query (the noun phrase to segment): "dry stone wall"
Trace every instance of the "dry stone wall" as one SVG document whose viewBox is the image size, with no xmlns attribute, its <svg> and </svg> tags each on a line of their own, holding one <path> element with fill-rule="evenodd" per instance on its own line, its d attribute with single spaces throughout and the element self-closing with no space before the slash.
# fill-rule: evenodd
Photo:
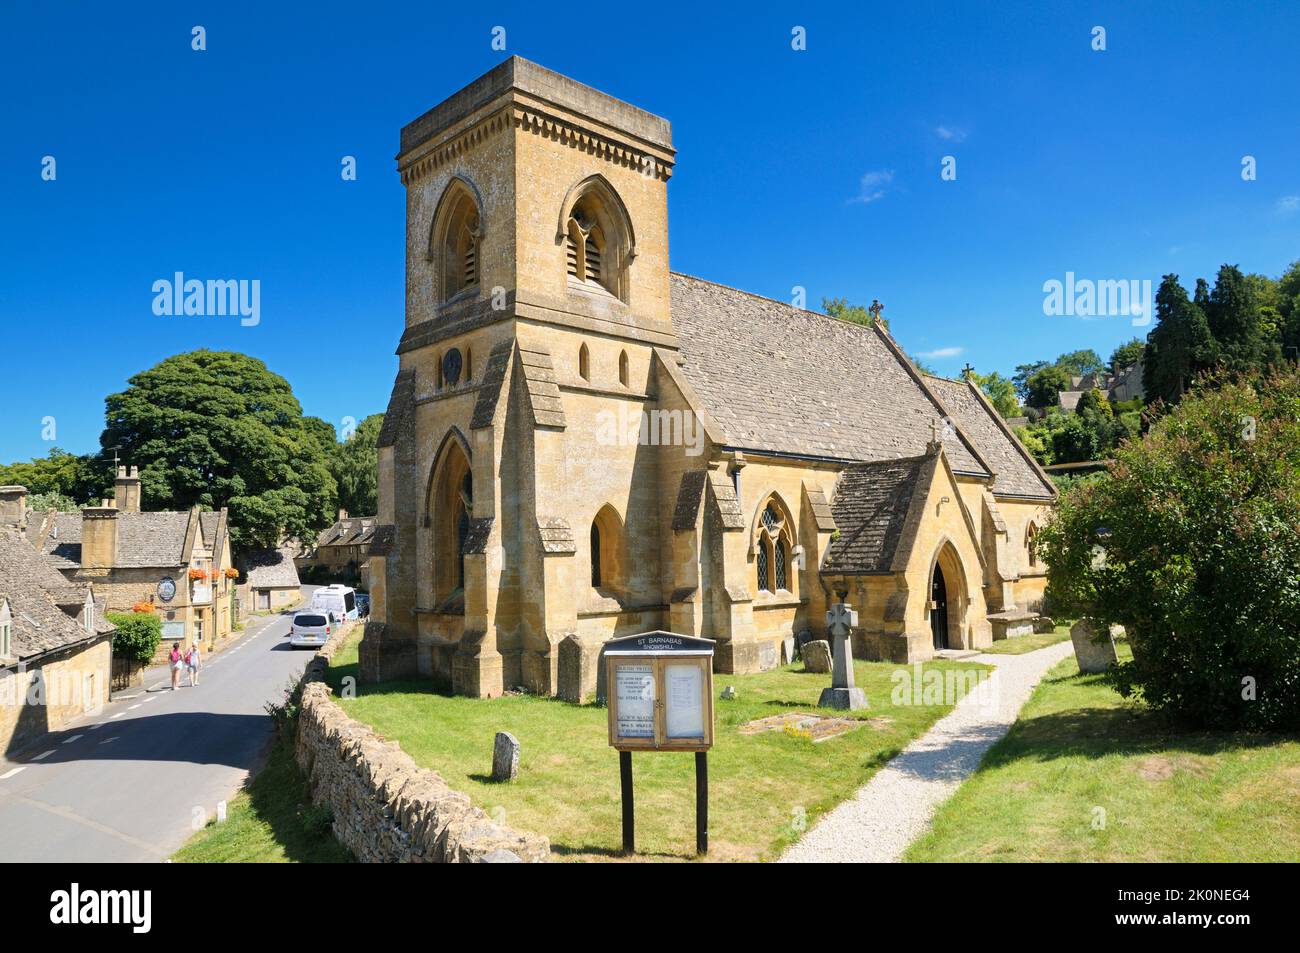
<svg viewBox="0 0 1300 953">
<path fill-rule="evenodd" d="M 304 673 L 295 758 L 309 782 L 313 803 L 331 808 L 335 836 L 362 862 L 543 862 L 549 860 L 549 843 L 545 837 L 500 826 L 464 794 L 453 790 L 438 773 L 420 768 L 396 742 L 386 741 L 371 728 L 349 717 L 332 698 L 324 679 L 331 658 L 351 627 L 336 634 L 314 657 Z"/>
</svg>

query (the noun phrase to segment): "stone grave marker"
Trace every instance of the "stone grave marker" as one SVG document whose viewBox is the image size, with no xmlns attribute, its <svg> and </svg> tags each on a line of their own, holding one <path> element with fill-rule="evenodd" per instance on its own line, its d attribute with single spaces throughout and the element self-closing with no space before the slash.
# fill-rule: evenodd
<svg viewBox="0 0 1300 953">
<path fill-rule="evenodd" d="M 832 664 L 830 644 L 823 640 L 814 640 L 804 644 L 802 651 L 802 656 L 804 664 L 804 668 L 807 672 L 824 674 L 832 672 Z"/>
<path fill-rule="evenodd" d="M 505 782 L 512 781 L 517 777 L 519 764 L 519 742 L 511 733 L 503 731 L 497 733 L 495 737 L 492 768 L 492 780 L 498 782 Z"/>
<path fill-rule="evenodd" d="M 1103 672 L 1118 663 L 1113 635 L 1110 631 L 1099 635 L 1090 623 L 1081 619 L 1071 627 L 1071 637 L 1080 672 L 1086 674 Z"/>
</svg>

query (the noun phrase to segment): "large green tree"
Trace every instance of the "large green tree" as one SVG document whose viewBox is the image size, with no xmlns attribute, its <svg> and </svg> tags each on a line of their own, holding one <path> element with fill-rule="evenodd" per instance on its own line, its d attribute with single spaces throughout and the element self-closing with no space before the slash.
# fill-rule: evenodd
<svg viewBox="0 0 1300 953">
<path fill-rule="evenodd" d="M 1055 405 L 1060 392 L 1071 388 L 1071 375 L 1069 371 L 1057 365 L 1053 364 L 1041 368 L 1028 377 L 1026 384 L 1027 397 L 1025 402 L 1032 407 L 1044 409 Z"/>
<path fill-rule="evenodd" d="M 1050 569 L 1049 596 L 1062 612 L 1090 617 L 1100 626 L 1116 623 L 1126 626 L 1134 657 L 1114 674 L 1122 691 L 1191 721 L 1214 728 L 1300 729 L 1300 420 L 1300 373 L 1292 367 L 1284 374 L 1233 381 L 1202 377 L 1179 405 L 1154 423 L 1144 439 L 1130 441 L 1117 451 L 1114 464 L 1098 478 L 1064 493 L 1052 521 L 1039 537 Z"/>
<path fill-rule="evenodd" d="M 1134 338 L 1116 347 L 1112 353 L 1110 360 L 1110 366 L 1112 373 L 1118 373 L 1122 370 L 1134 365 L 1143 358 L 1146 343 L 1140 338 Z"/>
<path fill-rule="evenodd" d="M 129 379 L 127 389 L 106 399 L 106 428 L 100 440 L 104 448 L 116 447 L 123 461 L 140 468 L 145 506 L 154 509 L 185 509 L 196 504 L 211 508 L 229 506 L 232 543 L 239 549 L 273 546 L 285 535 L 307 537 L 332 521 L 336 487 L 317 434 L 305 423 L 302 410 L 287 381 L 268 370 L 263 361 L 238 353 L 200 350 L 171 357 Z"/>
<path fill-rule="evenodd" d="M 378 508 L 377 496 L 378 437 L 385 415 L 374 414 L 364 419 L 343 441 L 335 443 L 331 449 L 329 465 L 338 487 L 338 505 L 355 516 L 374 516 Z"/>
<path fill-rule="evenodd" d="M 1202 309 L 1195 301 L 1189 300 L 1176 274 L 1166 274 L 1156 294 L 1155 308 L 1157 322 L 1148 336 L 1143 376 L 1147 401 L 1162 400 L 1167 404 L 1177 403 L 1196 375 L 1212 366 L 1216 355 L 1215 342 Z M 1204 281 L 1198 283 L 1198 298 L 1203 290 Z"/>
<path fill-rule="evenodd" d="M 1219 270 L 1214 287 L 1210 294 L 1206 317 L 1210 331 L 1216 341 L 1219 360 L 1232 372 L 1249 372 L 1275 362 L 1281 357 L 1276 341 L 1266 333 L 1261 317 L 1260 286 L 1244 275 L 1237 266 L 1224 264 Z"/>
<path fill-rule="evenodd" d="M 974 374 L 975 381 L 1002 417 L 1007 418 L 1020 416 L 1022 411 L 1017 395 L 1014 383 L 995 371 L 987 375 Z"/>
<path fill-rule="evenodd" d="M 46 456 L 29 461 L 0 466 L 0 484 L 25 486 L 33 496 L 47 498 L 40 501 L 42 505 L 53 502 L 65 505 L 70 501 L 77 506 L 99 501 L 113 484 L 111 456 L 78 455 L 53 447 Z"/>
</svg>

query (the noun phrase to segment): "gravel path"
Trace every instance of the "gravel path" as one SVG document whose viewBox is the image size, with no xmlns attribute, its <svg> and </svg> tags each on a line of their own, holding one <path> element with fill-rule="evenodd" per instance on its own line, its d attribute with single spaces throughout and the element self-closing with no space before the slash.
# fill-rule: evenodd
<svg viewBox="0 0 1300 953">
<path fill-rule="evenodd" d="M 912 841 L 926 831 L 936 810 L 978 766 L 985 751 L 1005 734 L 1044 673 L 1074 650 L 1070 640 L 1022 655 L 977 655 L 969 660 L 996 666 L 985 686 L 967 696 L 950 712 L 881 769 L 854 796 L 823 817 L 810 831 L 781 858 L 781 862 L 897 862 Z"/>
</svg>

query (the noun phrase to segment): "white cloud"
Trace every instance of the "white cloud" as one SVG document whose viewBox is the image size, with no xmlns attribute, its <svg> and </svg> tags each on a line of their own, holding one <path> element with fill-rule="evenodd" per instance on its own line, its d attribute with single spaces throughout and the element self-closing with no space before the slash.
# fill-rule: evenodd
<svg viewBox="0 0 1300 953">
<path fill-rule="evenodd" d="M 1300 195 L 1287 195 L 1279 199 L 1277 205 L 1278 211 L 1284 214 L 1292 214 L 1300 210 Z"/>
<path fill-rule="evenodd" d="M 939 359 L 956 357 L 961 355 L 964 351 L 964 347 L 957 346 L 939 348 L 931 351 L 921 352 L 917 356 L 927 359 Z"/>
<path fill-rule="evenodd" d="M 885 195 L 894 177 L 894 170 L 878 170 L 865 173 L 861 178 L 859 195 L 850 201 L 856 203 L 866 204 L 877 200 Z"/>
<path fill-rule="evenodd" d="M 963 128 L 954 126 L 940 125 L 934 129 L 935 134 L 942 139 L 956 143 L 961 143 L 967 138 L 968 132 Z"/>
</svg>

